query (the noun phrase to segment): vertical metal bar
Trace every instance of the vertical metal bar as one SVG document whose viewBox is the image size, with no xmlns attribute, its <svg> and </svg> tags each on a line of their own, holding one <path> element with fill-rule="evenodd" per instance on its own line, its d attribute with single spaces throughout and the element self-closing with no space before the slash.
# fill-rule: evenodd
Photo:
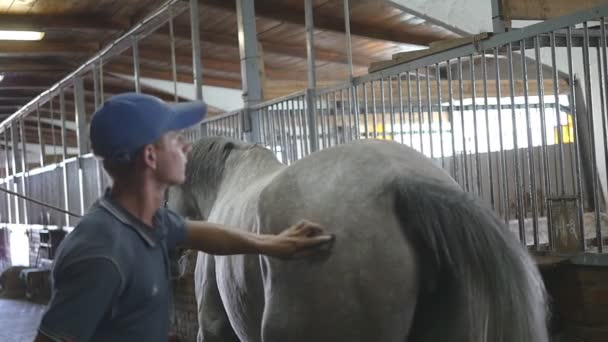
<svg viewBox="0 0 608 342">
<path fill-rule="evenodd" d="M 373 138 L 376 139 L 377 137 L 377 107 L 376 103 L 375 90 L 374 82 L 372 79 L 371 83 L 372 99 L 373 119 L 372 124 L 373 122 Z"/>
<path fill-rule="evenodd" d="M 534 248 L 538 251 L 540 246 L 539 245 L 538 217 L 537 202 L 536 175 L 534 154 L 530 116 L 529 103 L 529 94 L 527 69 L 526 52 L 526 40 L 521 40 L 520 50 L 522 66 L 523 85 L 525 108 L 528 150 L 528 165 L 530 182 L 530 191 L 532 199 L 533 231 Z M 541 103 L 544 99 L 540 99 Z"/>
<path fill-rule="evenodd" d="M 429 131 L 428 136 L 429 136 L 430 154 L 430 158 L 434 158 L 433 134 L 432 124 L 433 122 L 433 113 L 431 99 L 431 87 L 430 80 L 429 67 L 428 64 L 425 68 L 426 88 L 427 102 L 428 124 Z"/>
<path fill-rule="evenodd" d="M 514 85 L 513 66 L 513 58 L 512 43 L 508 43 L 507 47 L 508 51 L 508 66 L 511 107 L 512 121 L 513 143 L 514 162 L 516 185 L 516 195 L 520 240 L 523 246 L 526 246 L 526 238 L 524 222 L 523 203 L 523 195 L 521 189 L 522 184 L 520 174 L 518 143 L 515 105 L 514 95 L 515 91 Z"/>
<path fill-rule="evenodd" d="M 600 90 L 602 105 L 602 129 L 603 135 L 604 149 L 606 176 L 607 181 L 608 179 L 608 136 L 606 128 L 606 119 L 608 103 L 608 84 L 605 83 L 608 82 L 608 52 L 606 44 L 607 35 L 606 34 L 606 22 L 604 17 L 602 17 L 600 22 L 601 26 L 601 45 L 598 43 L 598 63 L 600 78 Z M 603 253 L 603 238 L 601 230 L 595 234 L 598 242 L 598 252 Z M 603 53 L 602 55 L 601 64 L 600 63 L 600 46 Z M 602 64 L 604 72 L 602 74 Z"/>
<path fill-rule="evenodd" d="M 89 152 L 89 147 L 88 149 L 89 136 L 88 135 L 89 131 L 87 126 L 86 117 L 85 101 L 84 86 L 83 81 L 81 77 L 75 77 L 73 81 L 74 85 L 74 104 L 75 114 L 76 130 L 77 140 L 79 155 L 81 156 Z"/>
<path fill-rule="evenodd" d="M 343 4 L 344 10 L 345 31 L 346 41 L 347 63 L 348 63 L 349 77 L 352 80 L 354 74 L 353 69 L 352 45 L 351 41 L 350 22 L 350 11 L 349 0 L 344 0 Z"/>
<path fill-rule="evenodd" d="M 384 78 L 381 78 L 380 83 L 381 100 L 382 108 L 382 114 L 381 112 L 382 118 L 381 122 L 382 124 L 382 136 L 383 140 L 386 140 L 386 122 L 385 117 L 386 117 L 385 96 L 385 91 Z"/>
<path fill-rule="evenodd" d="M 342 139 L 342 143 L 346 143 L 346 129 L 345 110 L 345 105 L 343 93 L 343 89 L 340 89 L 340 97 L 341 109 L 341 113 Z"/>
<path fill-rule="evenodd" d="M 135 92 L 139 93 L 141 92 L 140 75 L 140 63 L 138 44 L 138 40 L 137 36 L 132 36 L 132 44 L 133 62 L 134 78 L 135 88 Z"/>
<path fill-rule="evenodd" d="M 451 134 L 452 156 L 452 176 L 457 180 L 457 158 L 455 148 L 455 129 L 454 118 L 453 111 L 454 113 L 453 102 L 453 84 L 452 73 L 451 60 L 448 60 L 447 63 L 448 85 L 449 105 L 449 113 L 448 113 L 450 124 Z"/>
<path fill-rule="evenodd" d="M 359 140 L 361 135 L 360 120 L 361 109 L 360 106 L 360 100 L 359 95 L 360 97 L 359 91 L 360 87 L 356 85 L 354 85 L 352 89 L 353 89 L 354 101 L 353 113 L 354 119 L 354 128 L 353 137 L 355 140 Z"/>
<path fill-rule="evenodd" d="M 94 63 L 92 72 L 93 76 L 94 106 L 95 110 L 97 110 L 101 104 L 100 100 L 100 96 L 99 91 L 100 93 L 99 70 L 97 64 L 98 63 Z"/>
<path fill-rule="evenodd" d="M 310 138 L 309 140 L 310 144 L 310 151 L 311 153 L 316 151 L 320 148 L 318 147 L 319 141 L 318 133 L 317 116 L 315 103 L 316 93 L 316 89 L 307 89 L 305 98 L 306 102 L 306 117 L 308 125 L 307 126 L 309 132 Z"/>
<path fill-rule="evenodd" d="M 46 155 L 45 146 L 44 135 L 42 131 L 41 119 L 39 107 L 39 102 L 37 102 L 36 105 L 36 112 L 37 124 L 38 136 L 40 151 L 40 159 L 39 164 L 42 168 L 45 164 L 45 153 Z"/>
<path fill-rule="evenodd" d="M 504 17 L 503 2 L 500 0 L 491 0 L 492 17 L 493 27 L 493 33 L 500 33 L 505 32 L 506 27 Z"/>
<path fill-rule="evenodd" d="M 470 66 L 471 86 L 472 92 L 471 96 L 472 100 L 473 124 L 474 128 L 474 142 L 476 171 L 477 185 L 477 194 L 481 197 L 483 194 L 483 190 L 480 155 L 479 153 L 478 130 L 477 112 L 476 103 L 476 82 L 475 67 L 474 56 L 472 53 L 470 56 Z"/>
<path fill-rule="evenodd" d="M 584 30 L 583 62 L 585 82 L 585 91 L 587 98 L 588 127 L 590 135 L 591 155 L 593 179 L 593 185 L 592 194 L 594 202 L 596 233 L 597 237 L 601 236 L 601 221 L 600 212 L 601 208 L 600 199 L 600 186 L 598 176 L 596 149 L 595 138 L 594 112 L 592 91 L 591 82 L 590 59 L 590 48 L 588 23 L 584 22 L 583 26 Z M 585 239 L 584 228 L 581 236 L 583 240 Z M 600 60 L 598 57 L 598 65 L 600 64 Z M 598 45 L 598 52 L 599 50 L 599 43 Z M 598 246 L 600 244 L 598 239 Z"/>
<path fill-rule="evenodd" d="M 367 88 L 366 84 L 363 84 L 364 107 L 364 121 L 365 139 L 369 139 L 369 128 L 368 119 L 369 115 L 368 100 Z"/>
<path fill-rule="evenodd" d="M 560 114 L 559 83 L 557 71 L 558 69 L 556 61 L 556 53 L 555 46 L 556 48 L 555 32 L 551 32 L 550 36 L 551 44 L 551 52 L 552 62 L 553 78 L 554 92 L 556 109 L 555 110 L 555 116 L 557 128 L 557 137 L 559 149 L 558 159 L 559 163 L 559 167 L 556 167 L 559 172 L 560 178 L 556 180 L 558 191 L 561 195 L 565 195 L 565 177 L 564 154 L 562 136 L 562 131 Z M 575 104 L 570 103 L 571 108 L 575 108 Z M 556 170 L 556 178 L 558 174 Z"/>
<path fill-rule="evenodd" d="M 173 86 L 174 100 L 175 103 L 179 102 L 179 99 L 177 85 L 177 75 L 176 48 L 176 44 L 174 30 L 174 22 L 173 7 L 171 7 L 170 12 L 169 28 L 170 38 L 171 65 Z"/>
<path fill-rule="evenodd" d="M 287 128 L 288 126 L 284 101 L 283 101 L 276 105 L 279 109 L 279 120 L 281 136 L 281 148 L 283 156 L 284 161 L 288 165 L 290 160 L 290 155 L 288 139 L 288 135 Z"/>
<path fill-rule="evenodd" d="M 575 175 L 573 180 L 575 184 L 575 193 L 577 194 L 578 200 L 577 212 L 580 238 L 580 247 L 581 251 L 586 251 L 586 243 L 584 231 L 583 216 L 583 191 L 581 175 L 581 167 L 579 149 L 580 145 L 578 135 L 578 119 L 576 111 L 576 97 L 574 88 L 575 83 L 572 60 L 572 27 L 567 27 L 567 47 L 568 65 L 570 89 L 570 105 L 572 112 L 575 136 L 574 140 L 575 164 Z"/>
<path fill-rule="evenodd" d="M 505 224 L 509 224 L 510 217 L 509 202 L 509 189 L 507 171 L 505 151 L 504 152 L 503 120 L 501 106 L 501 83 L 500 64 L 498 50 L 498 46 L 494 50 L 495 70 L 496 88 L 497 110 L 499 130 L 500 159 L 502 178 L 502 199 Z"/>
<path fill-rule="evenodd" d="M 419 151 L 424 154 L 423 133 L 423 126 L 422 107 L 421 90 L 420 77 L 420 73 L 418 69 L 416 69 L 416 91 L 418 110 L 418 133 L 419 137 L 420 149 Z"/>
<path fill-rule="evenodd" d="M 26 196 L 28 195 L 27 190 L 27 181 L 28 183 L 27 174 L 28 169 L 27 158 L 27 138 L 25 128 L 25 122 L 23 119 L 18 121 L 20 131 L 21 141 L 21 148 L 22 152 L 21 159 L 22 178 L 21 185 L 21 193 Z M 28 202 L 24 199 L 22 200 L 23 216 L 23 223 L 27 225 L 29 220 L 28 219 Z"/>
<path fill-rule="evenodd" d="M 332 103 L 333 107 L 333 111 L 334 131 L 334 139 L 335 145 L 339 145 L 339 139 L 338 124 L 337 120 L 338 112 L 337 99 L 336 95 L 336 91 L 332 91 L 333 97 L 333 101 Z"/>
<path fill-rule="evenodd" d="M 300 152 L 299 154 L 300 158 L 306 156 L 305 148 L 304 145 L 304 141 L 306 138 L 303 131 L 304 123 L 302 119 L 300 104 L 300 99 L 299 97 L 295 99 L 293 104 L 296 117 L 296 122 L 297 128 L 296 133 L 296 143 L 299 139 L 299 144 Z"/>
<path fill-rule="evenodd" d="M 488 80 L 487 61 L 486 52 L 485 50 L 481 52 L 482 62 L 483 84 L 484 103 L 485 117 L 486 139 L 487 149 L 487 164 L 489 183 L 489 193 L 491 205 L 493 209 L 496 209 L 495 203 L 494 192 L 494 181 L 492 160 L 492 150 L 490 137 L 489 114 L 488 91 Z"/>
<path fill-rule="evenodd" d="M 57 146 L 55 132 L 55 125 L 56 125 L 55 121 L 53 103 L 53 99 L 51 94 L 49 101 L 50 105 L 51 129 L 52 140 L 53 150 L 53 162 L 57 162 Z"/>
<path fill-rule="evenodd" d="M 195 89 L 195 96 L 196 100 L 203 100 L 202 87 L 202 69 L 200 39 L 200 23 L 199 18 L 200 16 L 198 0 L 190 0 L 190 13 L 191 35 L 192 52 L 193 70 L 193 81 Z"/>
<path fill-rule="evenodd" d="M 19 150 L 18 143 L 19 138 L 18 131 L 16 126 L 16 122 L 12 122 L 10 125 L 11 136 L 12 164 L 13 181 L 11 190 L 15 191 L 19 191 L 17 181 L 18 177 L 17 175 L 22 171 L 20 162 L 21 154 Z M 15 197 L 13 203 L 15 223 L 20 223 L 20 205 L 19 198 Z"/>
<path fill-rule="evenodd" d="M 401 143 L 405 144 L 405 140 L 403 134 L 403 127 L 405 119 L 404 110 L 403 105 L 404 107 L 403 98 L 402 73 L 397 76 L 398 87 L 399 103 L 399 131 L 400 143 Z"/>
<path fill-rule="evenodd" d="M 461 119 L 462 139 L 463 166 L 464 174 L 464 180 L 463 184 L 466 191 L 470 191 L 469 180 L 468 164 L 467 159 L 466 136 L 465 131 L 465 124 L 464 105 L 463 100 L 464 96 L 463 83 L 463 77 L 462 58 L 458 57 L 459 94 L 459 99 Z"/>
<path fill-rule="evenodd" d="M 10 126 L 7 126 L 3 131 L 5 146 L 4 144 L 5 152 L 5 162 L 4 164 L 6 177 L 5 178 L 5 189 L 12 190 L 10 186 L 10 181 L 9 177 L 11 176 L 11 170 L 9 161 L 11 153 L 10 148 L 12 144 L 9 141 L 9 137 L 8 130 Z M 7 206 L 8 216 L 7 218 L 9 223 L 13 222 L 13 205 L 11 202 L 11 198 L 7 195 Z"/>
<path fill-rule="evenodd" d="M 543 197 L 545 201 L 541 201 L 541 205 L 545 208 L 546 204 L 546 199 L 551 192 L 548 157 L 546 132 L 547 128 L 546 120 L 544 92 L 544 77 L 542 67 L 542 60 L 540 52 L 540 36 L 535 36 L 535 51 L 536 67 L 538 90 L 538 96 L 540 100 L 539 105 L 540 103 L 541 128 L 542 150 L 542 166 L 543 170 L 541 174 L 543 175 L 544 195 Z M 552 216 L 547 214 L 547 221 L 549 246 L 553 246 L 553 240 L 551 226 L 552 228 Z"/>
<path fill-rule="evenodd" d="M 312 89 L 316 89 L 316 73 L 314 39 L 314 22 L 313 5 L 312 0 L 305 0 L 305 25 L 307 41 L 307 54 L 308 88 Z"/>
<path fill-rule="evenodd" d="M 391 139 L 393 142 L 395 139 L 395 115 L 394 111 L 393 92 L 393 81 L 392 77 L 389 76 L 389 95 L 390 111 L 390 115 Z M 398 82 L 399 77 L 398 74 L 396 78 Z"/>
<path fill-rule="evenodd" d="M 324 148 L 328 147 L 329 145 L 326 139 L 328 134 L 327 133 L 328 129 L 326 126 L 326 122 L 325 118 L 327 115 L 328 108 L 326 108 L 323 104 L 323 98 L 322 96 L 315 100 L 315 103 L 318 103 L 320 110 L 320 115 L 321 137 L 321 146 Z"/>
<path fill-rule="evenodd" d="M 304 153 L 307 155 L 310 153 L 309 148 L 309 143 L 312 141 L 313 137 L 312 135 L 309 135 L 308 129 L 308 125 L 307 116 L 305 115 L 306 105 L 306 96 L 302 96 L 299 103 L 302 108 L 300 109 L 300 113 L 302 120 L 302 130 L 303 134 L 302 139 L 305 151 Z M 315 101 L 311 101 L 312 104 L 315 105 Z M 314 111 L 316 117 L 316 110 L 312 110 Z M 317 144 L 318 147 L 318 141 Z"/>
<path fill-rule="evenodd" d="M 327 122 L 326 121 L 327 133 L 327 147 L 331 147 L 332 145 L 331 132 L 331 113 L 332 111 L 330 101 L 330 97 L 329 93 L 325 93 L 326 109 L 326 114 L 327 114 L 326 118 Z"/>
<path fill-rule="evenodd" d="M 295 161 L 299 159 L 299 156 L 297 142 L 297 138 L 298 136 L 296 128 L 296 118 L 294 110 L 294 100 L 292 99 L 288 101 L 289 109 L 289 114 L 291 126 L 291 134 L 292 152 L 292 156 L 293 160 L 291 161 Z"/>
<path fill-rule="evenodd" d="M 63 162 L 67 158 L 67 143 L 66 120 L 66 115 L 64 91 L 63 89 L 59 89 L 60 112 L 61 131 L 62 157 Z"/>
<path fill-rule="evenodd" d="M 444 133 L 443 128 L 442 93 L 442 87 L 441 80 L 440 67 L 439 63 L 435 63 L 435 73 L 437 88 L 437 106 L 438 110 L 439 130 L 440 148 L 440 152 L 441 164 L 442 168 L 445 168 L 445 162 L 444 143 L 443 139 Z"/>
<path fill-rule="evenodd" d="M 104 86 L 103 67 L 103 59 L 101 56 L 99 59 L 99 101 L 100 106 L 105 101 L 104 92 Z"/>
</svg>

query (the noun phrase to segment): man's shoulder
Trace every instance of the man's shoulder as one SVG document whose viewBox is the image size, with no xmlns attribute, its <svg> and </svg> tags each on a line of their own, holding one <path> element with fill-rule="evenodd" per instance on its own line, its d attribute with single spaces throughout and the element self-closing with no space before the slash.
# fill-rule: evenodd
<svg viewBox="0 0 608 342">
<path fill-rule="evenodd" d="M 66 266 L 75 262 L 93 258 L 107 258 L 118 264 L 129 264 L 123 260 L 130 254 L 130 247 L 128 235 L 130 229 L 125 229 L 123 224 L 102 208 L 94 206 L 83 216 L 73 230 L 66 237 L 62 242 L 56 260 L 56 264 L 60 264 Z"/>
</svg>

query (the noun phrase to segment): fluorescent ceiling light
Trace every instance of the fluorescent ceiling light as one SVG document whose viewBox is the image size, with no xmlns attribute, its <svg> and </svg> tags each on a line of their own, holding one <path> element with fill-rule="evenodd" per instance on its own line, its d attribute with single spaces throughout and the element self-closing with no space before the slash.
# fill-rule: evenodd
<svg viewBox="0 0 608 342">
<path fill-rule="evenodd" d="M 36 31 L 18 31 L 0 30 L 0 40 L 16 40 L 31 41 L 40 40 L 44 37 L 45 33 Z"/>
</svg>

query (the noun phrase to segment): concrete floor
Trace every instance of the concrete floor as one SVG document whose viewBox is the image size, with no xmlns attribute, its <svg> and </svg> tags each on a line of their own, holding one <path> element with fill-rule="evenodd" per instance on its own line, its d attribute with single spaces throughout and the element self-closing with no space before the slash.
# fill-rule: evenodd
<svg viewBox="0 0 608 342">
<path fill-rule="evenodd" d="M 29 342 L 33 340 L 36 334 L 41 317 L 45 307 L 44 305 L 36 304 L 23 300 L 4 299 L 0 298 L 0 342 Z"/>
</svg>

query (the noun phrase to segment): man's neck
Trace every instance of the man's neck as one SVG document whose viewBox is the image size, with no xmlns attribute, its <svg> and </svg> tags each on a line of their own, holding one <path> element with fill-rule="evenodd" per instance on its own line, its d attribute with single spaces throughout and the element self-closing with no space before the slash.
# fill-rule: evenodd
<svg viewBox="0 0 608 342">
<path fill-rule="evenodd" d="M 153 227 L 153 219 L 154 215 L 164 202 L 165 192 L 165 187 L 154 184 L 139 184 L 136 182 L 129 184 L 115 183 L 111 191 L 112 198 L 131 214 L 149 226 Z"/>
</svg>

